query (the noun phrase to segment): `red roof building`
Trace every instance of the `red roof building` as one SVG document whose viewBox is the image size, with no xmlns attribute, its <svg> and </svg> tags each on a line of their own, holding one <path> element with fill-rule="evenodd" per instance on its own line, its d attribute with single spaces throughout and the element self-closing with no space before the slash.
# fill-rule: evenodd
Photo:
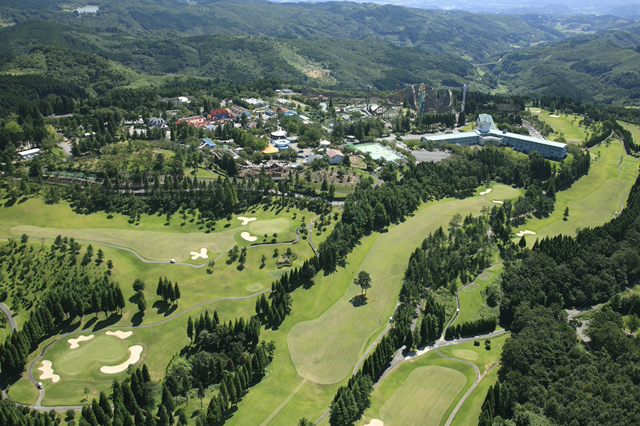
<svg viewBox="0 0 640 426">
<path fill-rule="evenodd" d="M 200 127 L 209 124 L 209 122 L 205 117 L 201 116 L 192 116 L 190 117 L 185 117 L 181 118 L 176 121 L 176 124 L 185 123 L 192 125 L 196 127 Z"/>
</svg>

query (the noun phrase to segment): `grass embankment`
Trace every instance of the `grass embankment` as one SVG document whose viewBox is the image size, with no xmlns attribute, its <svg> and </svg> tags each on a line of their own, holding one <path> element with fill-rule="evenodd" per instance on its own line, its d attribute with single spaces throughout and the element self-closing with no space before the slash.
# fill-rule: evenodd
<svg viewBox="0 0 640 426">
<path fill-rule="evenodd" d="M 471 320 L 481 319 L 486 314 L 492 314 L 497 317 L 497 312 L 492 312 L 492 310 L 486 303 L 481 292 L 486 289 L 489 284 L 493 283 L 500 274 L 504 268 L 504 264 L 496 264 L 486 269 L 475 279 L 473 283 L 459 291 L 460 305 L 460 312 L 453 325 L 462 324 Z"/>
<path fill-rule="evenodd" d="M 592 163 L 588 175 L 582 177 L 567 190 L 557 192 L 555 210 L 549 217 L 541 219 L 532 218 L 528 220 L 526 224 L 514 230 L 514 232 L 527 229 L 536 232 L 536 235 L 525 235 L 529 248 L 536 239 L 560 234 L 575 235 L 578 228 L 593 227 L 604 224 L 612 218 L 615 212 L 619 212 L 622 204 L 626 203 L 627 196 L 638 174 L 638 168 L 639 160 L 626 154 L 621 142 L 616 140 L 609 143 L 601 144 L 591 149 Z M 570 209 L 567 222 L 562 219 L 566 206 Z"/>
<path fill-rule="evenodd" d="M 582 117 L 574 114 L 570 114 L 566 115 L 561 113 L 557 116 L 553 115 L 550 111 L 538 108 L 529 108 L 530 112 L 544 122 L 551 126 L 556 131 L 548 136 L 549 140 L 554 140 L 561 135 L 570 143 L 574 143 L 578 144 L 584 142 L 586 135 L 586 128 L 578 123 L 582 120 Z"/>
</svg>

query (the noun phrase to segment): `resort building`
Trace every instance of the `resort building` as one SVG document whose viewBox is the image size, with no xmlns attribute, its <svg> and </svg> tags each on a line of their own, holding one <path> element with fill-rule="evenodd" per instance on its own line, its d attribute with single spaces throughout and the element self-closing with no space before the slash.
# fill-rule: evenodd
<svg viewBox="0 0 640 426">
<path fill-rule="evenodd" d="M 495 125 L 492 116 L 488 114 L 479 114 L 477 121 L 477 128 L 472 131 L 424 136 L 420 139 L 424 142 L 432 142 L 436 144 L 447 143 L 453 143 L 463 145 L 482 145 L 486 144 L 505 145 L 511 147 L 515 150 L 527 153 L 535 151 L 541 153 L 544 157 L 559 160 L 566 157 L 568 146 L 564 143 L 555 142 L 529 136 L 498 130 Z"/>
</svg>

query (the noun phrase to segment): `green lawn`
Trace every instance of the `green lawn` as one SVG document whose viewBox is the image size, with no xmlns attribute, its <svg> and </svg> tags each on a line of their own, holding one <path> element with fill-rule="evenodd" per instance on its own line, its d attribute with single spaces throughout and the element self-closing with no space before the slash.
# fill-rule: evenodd
<svg viewBox="0 0 640 426">
<path fill-rule="evenodd" d="M 536 235 L 525 235 L 529 248 L 537 238 L 561 234 L 574 235 L 577 228 L 600 226 L 610 220 L 615 212 L 620 211 L 622 201 L 626 203 L 627 195 L 637 176 L 639 160 L 626 155 L 621 141 L 613 141 L 608 144 L 602 144 L 590 150 L 592 158 L 591 168 L 588 175 L 582 177 L 567 190 L 557 192 L 555 210 L 548 218 L 538 219 L 533 218 L 528 220 L 526 224 L 513 231 L 516 232 L 527 229 L 536 232 Z M 569 207 L 569 216 L 567 221 L 562 220 L 565 207 Z"/>
<path fill-rule="evenodd" d="M 412 217 L 379 236 L 361 261 L 355 256 L 350 257 L 348 267 L 321 279 L 318 285 L 323 285 L 328 280 L 339 280 L 343 282 L 346 291 L 338 302 L 316 319 L 300 323 L 293 327 L 288 337 L 288 343 L 293 361 L 300 375 L 314 382 L 325 384 L 335 383 L 345 378 L 350 372 L 369 340 L 380 332 L 394 308 L 405 268 L 411 253 L 429 233 L 434 231 L 440 226 L 446 226 L 453 215 L 458 212 L 464 216 L 470 213 L 478 213 L 483 206 L 494 205 L 490 200 L 516 197 L 521 192 L 508 186 L 495 184 L 492 193 L 463 200 L 450 200 L 427 204 Z M 368 292 L 368 304 L 355 308 L 349 301 L 361 291 L 351 284 L 354 276 L 360 269 L 370 273 L 373 283 L 372 287 Z"/>
<path fill-rule="evenodd" d="M 636 143 L 636 144 L 640 143 L 640 126 L 635 124 L 634 124 L 621 121 L 619 123 L 626 129 L 630 131 Z"/>
<path fill-rule="evenodd" d="M 404 361 L 378 383 L 372 392 L 371 407 L 364 412 L 364 419 L 357 424 L 366 424 L 372 419 L 381 419 L 386 426 L 411 424 L 422 425 L 439 425 L 444 423 L 455 405 L 475 379 L 475 373 L 471 366 L 464 363 L 444 358 L 435 351 L 430 351 L 425 354 L 412 360 Z"/>
<path fill-rule="evenodd" d="M 441 351 L 445 354 L 470 361 L 476 365 L 482 374 L 495 362 L 499 360 L 505 342 L 510 335 L 509 333 L 505 333 L 491 339 L 491 350 L 485 350 L 485 339 L 479 340 L 480 345 L 476 347 L 472 341 L 455 344 L 441 347 Z"/>
<path fill-rule="evenodd" d="M 549 135 L 549 139 L 554 139 L 561 134 L 562 134 L 569 143 L 582 143 L 585 139 L 586 134 L 585 127 L 577 125 L 583 117 L 573 114 L 559 114 L 559 117 L 551 116 L 549 111 L 538 108 L 529 108 L 533 115 L 537 115 L 539 119 L 553 127 L 556 133 Z"/>
<path fill-rule="evenodd" d="M 245 247 L 251 243 L 240 237 L 241 232 L 248 231 L 259 238 L 256 242 L 263 242 L 263 234 L 269 234 L 267 241 L 271 241 L 272 233 L 278 233 L 277 241 L 289 241 L 295 239 L 295 230 L 303 216 L 309 220 L 316 215 L 310 212 L 292 209 L 288 212 L 274 207 L 263 206 L 237 215 L 247 217 L 256 217 L 257 220 L 245 225 L 234 216 L 230 223 L 225 220 L 218 221 L 214 232 L 206 233 L 201 225 L 190 221 L 189 216 L 184 222 L 180 214 L 173 215 L 170 225 L 165 225 L 166 216 L 144 215 L 139 225 L 130 224 L 127 217 L 116 214 L 110 220 L 105 213 L 96 213 L 89 215 L 76 215 L 66 203 L 48 206 L 38 199 L 30 199 L 25 202 L 9 207 L 0 207 L 0 235 L 9 237 L 21 235 L 25 233 L 35 238 L 55 238 L 58 234 L 86 241 L 96 241 L 133 249 L 147 259 L 168 261 L 173 258 L 179 261 L 191 261 L 190 251 L 199 252 L 202 247 L 207 248 L 209 257 L 214 257 L 237 244 Z M 206 260 L 198 259 L 195 263 L 206 263 Z"/>
<path fill-rule="evenodd" d="M 496 264 L 483 271 L 474 281 L 474 283 L 459 291 L 460 303 L 460 313 L 452 325 L 462 324 L 473 319 L 478 314 L 481 309 L 487 310 L 491 309 L 486 304 L 482 296 L 482 291 L 498 277 L 504 268 L 504 264 Z"/>
<path fill-rule="evenodd" d="M 459 371 L 441 366 L 429 365 L 414 369 L 403 383 L 382 406 L 379 411 L 380 418 L 387 426 L 418 426 L 435 424 L 439 423 L 451 402 L 467 383 L 467 379 L 464 374 Z"/>
<path fill-rule="evenodd" d="M 457 414 L 454 418 L 451 424 L 453 426 L 477 426 L 484 401 L 489 387 L 494 385 L 498 378 L 498 368 L 496 367 L 485 376 L 482 379 L 478 385 L 461 406 Z"/>
</svg>

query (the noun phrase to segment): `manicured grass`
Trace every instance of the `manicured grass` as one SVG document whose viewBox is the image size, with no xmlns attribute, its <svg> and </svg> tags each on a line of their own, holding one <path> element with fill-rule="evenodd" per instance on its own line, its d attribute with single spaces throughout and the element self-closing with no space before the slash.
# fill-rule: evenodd
<svg viewBox="0 0 640 426">
<path fill-rule="evenodd" d="M 8 207 L 0 207 L 0 235 L 8 237 L 21 235 L 25 233 L 33 237 L 55 238 L 58 234 L 82 240 L 96 241 L 133 249 L 148 259 L 168 261 L 172 259 L 187 261 L 191 259 L 190 251 L 198 251 L 203 247 L 207 248 L 210 258 L 230 248 L 235 244 L 246 246 L 249 242 L 240 238 L 240 233 L 249 229 L 263 230 L 259 234 L 278 232 L 278 241 L 289 241 L 295 239 L 295 229 L 299 224 L 299 218 L 304 216 L 310 220 L 315 214 L 305 210 L 292 209 L 288 212 L 273 206 L 260 206 L 234 216 L 231 221 L 221 220 L 216 223 L 215 232 L 205 233 L 205 229 L 188 215 L 185 221 L 180 213 L 172 216 L 170 224 L 166 226 L 166 215 L 143 215 L 139 225 L 129 223 L 126 216 L 115 214 L 110 220 L 105 213 L 100 212 L 89 215 L 79 215 L 74 213 L 66 202 L 54 205 L 45 205 L 41 200 L 36 198 Z M 236 216 L 257 217 L 256 221 L 243 226 Z M 198 263 L 207 262 L 199 258 Z"/>
<path fill-rule="evenodd" d="M 481 345 L 477 346 L 471 341 L 441 347 L 441 351 L 445 354 L 470 361 L 476 365 L 482 374 L 495 362 L 497 362 L 500 358 L 504 344 L 511 333 L 505 333 L 491 339 L 491 350 L 485 350 L 485 339 L 478 339 Z"/>
<path fill-rule="evenodd" d="M 526 229 L 534 231 L 538 235 L 525 235 L 529 248 L 536 239 L 560 234 L 575 235 L 576 228 L 593 227 L 598 226 L 608 222 L 616 211 L 620 211 L 622 201 L 626 202 L 627 194 L 637 177 L 639 160 L 626 155 L 621 141 L 614 141 L 608 144 L 602 144 L 590 150 L 592 158 L 591 167 L 588 175 L 582 177 L 567 190 L 557 192 L 555 210 L 548 218 L 538 219 L 532 218 L 528 220 L 526 224 L 513 231 L 515 232 Z M 562 220 L 565 207 L 569 207 L 569 216 L 567 221 Z M 622 158 L 621 169 L 617 168 Z"/>
<path fill-rule="evenodd" d="M 482 296 L 482 291 L 497 278 L 504 268 L 503 264 L 496 264 L 483 271 L 474 281 L 474 283 L 466 287 L 459 292 L 461 310 L 453 325 L 462 324 L 475 318 L 481 308 L 490 309 L 486 304 Z"/>
<path fill-rule="evenodd" d="M 125 340 L 120 339 L 114 336 L 109 336 L 102 334 L 88 341 L 80 342 L 78 348 L 70 349 L 66 337 L 56 343 L 56 348 L 50 348 L 45 357 L 53 362 L 52 367 L 55 373 L 59 375 L 63 378 L 86 377 L 88 374 L 95 375 L 94 372 L 99 372 L 100 367 L 107 365 L 117 365 L 125 361 L 129 355 L 127 349 L 129 339 Z"/>
<path fill-rule="evenodd" d="M 296 369 L 301 376 L 318 383 L 326 384 L 335 383 L 345 378 L 350 372 L 360 355 L 366 349 L 366 343 L 380 332 L 394 309 L 406 264 L 411 253 L 429 233 L 434 231 L 440 226 L 446 226 L 453 215 L 459 212 L 463 215 L 479 212 L 482 207 L 494 205 L 490 200 L 516 197 L 520 191 L 504 185 L 494 184 L 492 193 L 463 200 L 449 200 L 426 204 L 415 215 L 399 225 L 390 227 L 388 232 L 372 237 L 377 239 L 361 259 L 355 254 L 349 257 L 347 268 L 319 279 L 317 285 L 325 286 L 327 281 L 341 281 L 345 290 L 340 300 L 320 316 L 311 321 L 298 323 L 292 329 L 287 340 Z M 361 290 L 352 284 L 354 275 L 360 270 L 365 270 L 370 274 L 373 282 L 372 287 L 368 292 L 368 304 L 355 308 L 350 301 Z"/>
<path fill-rule="evenodd" d="M 403 425 L 407 424 L 436 425 L 444 423 L 457 402 L 475 379 L 475 373 L 472 367 L 464 363 L 442 357 L 436 351 L 432 350 L 421 356 L 412 360 L 404 361 L 378 383 L 372 392 L 371 407 L 364 412 L 364 420 L 357 424 L 365 424 L 372 419 L 381 419 L 385 425 Z"/>
<path fill-rule="evenodd" d="M 640 126 L 635 124 L 620 121 L 619 123 L 626 129 L 630 131 L 634 140 L 636 144 L 640 143 Z"/>
<path fill-rule="evenodd" d="M 451 401 L 460 392 L 467 382 L 465 375 L 459 371 L 445 367 L 430 365 L 414 369 L 400 387 L 384 404 L 379 410 L 380 418 L 386 425 L 395 425 L 416 426 L 428 424 L 438 424 Z"/>
<path fill-rule="evenodd" d="M 483 377 L 478 385 L 461 406 L 457 414 L 452 421 L 451 426 L 477 426 L 484 401 L 489 387 L 494 385 L 498 378 L 498 367 L 496 367 Z"/>
<path fill-rule="evenodd" d="M 586 134 L 585 127 L 577 125 L 583 117 L 572 114 L 567 115 L 561 114 L 557 117 L 553 117 L 549 111 L 538 108 L 529 108 L 533 115 L 537 115 L 539 119 L 553 127 L 556 133 L 549 136 L 549 139 L 556 139 L 553 137 L 562 134 L 569 143 L 582 143 L 585 139 Z M 535 113 L 534 111 L 540 111 L 539 113 Z"/>
</svg>

